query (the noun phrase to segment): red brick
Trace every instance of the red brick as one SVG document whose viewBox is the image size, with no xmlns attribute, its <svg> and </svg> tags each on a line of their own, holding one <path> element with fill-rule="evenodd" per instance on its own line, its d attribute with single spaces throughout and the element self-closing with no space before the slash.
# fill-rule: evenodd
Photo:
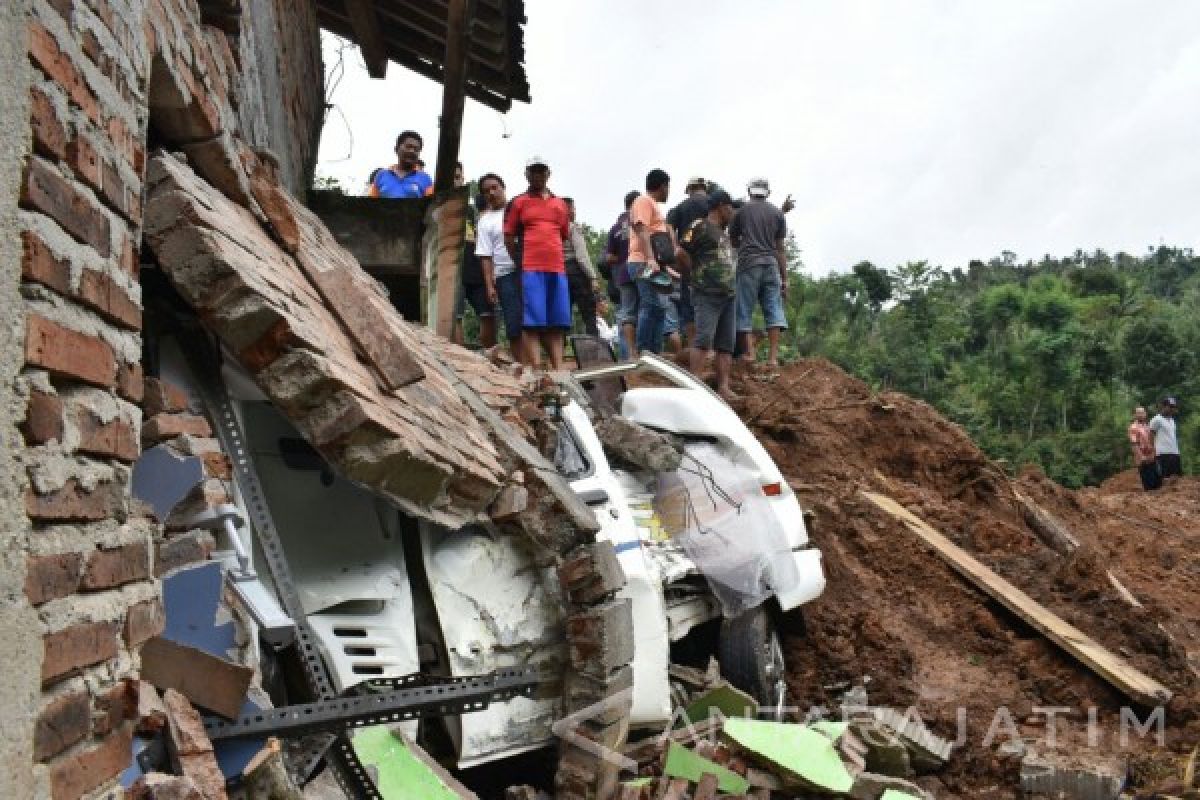
<svg viewBox="0 0 1200 800">
<path fill-rule="evenodd" d="M 74 0 L 48 0 L 50 6 L 54 9 L 70 24 L 73 19 L 73 10 Z"/>
<path fill-rule="evenodd" d="M 123 492 L 118 485 L 110 483 L 102 484 L 89 493 L 72 478 L 62 488 L 43 494 L 37 492 L 31 487 L 26 490 L 25 499 L 26 513 L 32 519 L 40 521 L 94 521 L 110 517 L 123 508 Z"/>
<path fill-rule="evenodd" d="M 106 72 L 105 67 L 105 61 L 111 61 L 104 52 L 99 40 L 91 29 L 84 30 L 80 41 L 83 50 L 85 54 L 102 72 Z"/>
<path fill-rule="evenodd" d="M 91 702 L 87 689 L 82 687 L 50 700 L 41 710 L 36 723 L 34 735 L 34 759 L 40 763 L 65 750 L 88 735 L 91 727 Z"/>
<path fill-rule="evenodd" d="M 202 437 L 212 437 L 212 431 L 208 422 L 203 416 L 187 413 L 161 413 L 152 417 L 143 424 L 141 434 L 143 443 L 155 443 L 185 434 Z"/>
<path fill-rule="evenodd" d="M 126 725 L 95 747 L 72 755 L 55 763 L 50 770 L 50 784 L 52 800 L 75 800 L 108 782 L 129 766 L 132 749 L 132 726 Z"/>
<path fill-rule="evenodd" d="M 73 378 L 102 387 L 113 386 L 116 370 L 116 359 L 112 348 L 101 339 L 69 329 L 39 315 L 31 313 L 27 319 L 25 350 L 25 359 L 30 364 L 44 368 L 56 375 Z"/>
<path fill-rule="evenodd" d="M 146 148 L 136 136 L 128 154 L 130 158 L 133 169 L 140 177 L 144 176 Z"/>
<path fill-rule="evenodd" d="M 131 222 L 138 224 L 141 218 L 140 197 L 126 183 L 115 165 L 107 161 L 102 165 L 103 178 L 101 193 L 106 203 L 114 210 Z"/>
<path fill-rule="evenodd" d="M 77 450 L 95 455 L 108 456 L 127 462 L 134 462 L 140 453 L 139 441 L 131 423 L 116 418 L 104 424 L 86 409 L 80 409 L 76 416 L 76 422 L 80 437 Z"/>
<path fill-rule="evenodd" d="M 124 362 L 118 365 L 116 380 L 117 393 L 123 398 L 135 403 L 141 403 L 143 398 L 143 369 L 140 362 Z"/>
<path fill-rule="evenodd" d="M 52 440 L 62 441 L 64 433 L 63 404 L 58 396 L 35 390 L 31 392 L 26 411 L 26 417 L 20 428 L 28 445 L 43 444 Z"/>
<path fill-rule="evenodd" d="M 118 622 L 103 622 L 81 623 L 56 632 L 46 634 L 43 638 L 44 654 L 41 676 L 43 686 L 47 686 L 66 676 L 75 670 L 114 658 L 117 654 Z"/>
<path fill-rule="evenodd" d="M 31 91 L 31 124 L 35 152 L 52 159 L 60 160 L 66 157 L 67 134 L 63 123 L 59 118 L 54 103 L 43 91 L 35 87 Z"/>
<path fill-rule="evenodd" d="M 161 600 L 157 597 L 134 605 L 128 609 L 123 630 L 123 636 L 128 647 L 133 648 L 138 646 L 149 639 L 162 633 L 165 626 L 165 615 Z"/>
<path fill-rule="evenodd" d="M 190 397 L 184 389 L 170 382 L 154 377 L 146 377 L 144 384 L 144 394 L 143 409 L 147 417 L 152 417 L 165 412 L 170 413 L 188 411 L 190 404 Z"/>
<path fill-rule="evenodd" d="M 199 753 L 212 752 L 213 746 L 206 733 L 202 719 L 187 697 L 175 689 L 169 688 L 163 693 L 162 698 L 168 714 L 168 728 L 172 750 L 176 756 L 191 755 Z"/>
<path fill-rule="evenodd" d="M 136 715 L 136 681 L 128 680 L 118 683 L 95 698 L 95 707 L 92 716 L 93 735 L 103 736 L 116 729 L 125 721 L 134 719 Z"/>
<path fill-rule="evenodd" d="M 143 680 L 138 680 L 134 689 L 135 704 L 134 717 L 136 721 L 135 730 L 139 733 L 155 735 L 165 727 L 167 720 L 167 714 L 165 706 L 156 688 L 148 682 Z"/>
<path fill-rule="evenodd" d="M 36 233 L 26 230 L 21 233 L 23 249 L 22 268 L 22 279 L 40 283 L 65 295 L 71 295 L 71 271 L 69 262 L 55 255 Z"/>
<path fill-rule="evenodd" d="M 232 465 L 228 456 L 222 452 L 210 452 L 200 455 L 204 464 L 206 474 L 210 477 L 225 481 L 232 480 Z"/>
<path fill-rule="evenodd" d="M 38 556 L 28 556 L 26 564 L 25 593 L 31 604 L 36 605 L 55 599 L 73 594 L 78 588 L 83 560 L 83 554 L 76 552 Z"/>
<path fill-rule="evenodd" d="M 215 545 L 212 535 L 205 531 L 194 531 L 186 533 L 170 536 L 156 543 L 154 568 L 155 576 L 159 578 L 178 568 L 207 560 Z"/>
<path fill-rule="evenodd" d="M 137 150 L 140 145 L 138 138 L 129 128 L 123 119 L 118 116 L 113 116 L 107 121 L 106 129 L 110 140 L 119 152 L 123 154 L 127 162 L 140 174 L 141 170 L 137 163 Z"/>
<path fill-rule="evenodd" d="M 108 257 L 111 251 L 111 225 L 109 217 L 98 207 L 92 199 L 78 189 L 45 161 L 35 157 L 28 161 L 21 193 L 21 202 L 24 207 L 41 212 L 52 218 L 77 240 L 92 247 L 103 257 Z"/>
<path fill-rule="evenodd" d="M 98 270 L 85 269 L 82 273 L 79 290 L 80 299 L 95 309 L 107 319 L 131 330 L 140 330 L 142 322 L 142 307 L 109 275 Z"/>
<path fill-rule="evenodd" d="M 97 192 L 101 190 L 103 180 L 102 176 L 103 162 L 90 138 L 85 133 L 77 133 L 75 137 L 67 146 L 67 159 L 74 174 Z"/>
<path fill-rule="evenodd" d="M 131 582 L 148 578 L 150 574 L 149 551 L 147 542 L 133 542 L 109 549 L 98 549 L 89 554 L 81 586 L 82 590 L 95 590 L 111 588 Z"/>
<path fill-rule="evenodd" d="M 53 35 L 37 20 L 30 22 L 30 39 L 29 52 L 32 63 L 37 67 L 49 78 L 64 88 L 73 103 L 85 113 L 93 123 L 100 125 L 100 117 L 98 103 L 96 98 L 68 54 L 62 51 Z"/>
<path fill-rule="evenodd" d="M 217 763 L 211 742 L 207 735 L 200 715 L 184 695 L 173 689 L 167 689 L 163 696 L 168 718 L 167 735 L 168 754 L 175 770 L 193 781 L 205 797 L 215 798 L 224 796 L 225 781 Z"/>
<path fill-rule="evenodd" d="M 134 278 L 138 277 L 140 270 L 137 248 L 132 237 L 125 233 L 123 233 L 119 256 L 119 263 L 122 269 L 129 275 Z"/>
</svg>

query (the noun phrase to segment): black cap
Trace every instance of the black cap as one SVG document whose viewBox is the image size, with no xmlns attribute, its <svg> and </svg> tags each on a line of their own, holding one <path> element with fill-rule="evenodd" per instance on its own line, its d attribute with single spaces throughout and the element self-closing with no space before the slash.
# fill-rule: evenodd
<svg viewBox="0 0 1200 800">
<path fill-rule="evenodd" d="M 728 193 L 723 190 L 719 190 L 709 196 L 708 209 L 711 211 L 722 205 L 728 204 L 732 206 L 734 202 Z"/>
<path fill-rule="evenodd" d="M 1165 396 L 1161 401 L 1163 405 L 1174 407 L 1178 407 L 1177 399 L 1173 396 Z"/>
</svg>

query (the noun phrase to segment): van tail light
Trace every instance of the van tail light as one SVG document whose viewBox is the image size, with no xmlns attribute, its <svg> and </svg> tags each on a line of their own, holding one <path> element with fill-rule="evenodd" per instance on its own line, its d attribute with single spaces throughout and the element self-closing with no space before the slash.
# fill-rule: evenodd
<svg viewBox="0 0 1200 800">
<path fill-rule="evenodd" d="M 762 488 L 764 495 L 771 497 L 780 496 L 783 492 L 783 487 L 782 483 L 776 482 L 777 483 L 764 484 Z"/>
</svg>

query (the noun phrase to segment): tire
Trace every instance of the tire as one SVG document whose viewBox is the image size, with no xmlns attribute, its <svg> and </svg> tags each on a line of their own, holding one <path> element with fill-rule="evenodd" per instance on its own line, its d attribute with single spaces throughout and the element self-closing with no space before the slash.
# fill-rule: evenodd
<svg viewBox="0 0 1200 800">
<path fill-rule="evenodd" d="M 781 719 L 786 700 L 785 668 L 781 638 L 770 609 L 761 605 L 737 617 L 723 619 L 718 643 L 717 656 L 723 675 L 733 686 L 752 695 L 759 704 L 766 718 Z"/>
</svg>

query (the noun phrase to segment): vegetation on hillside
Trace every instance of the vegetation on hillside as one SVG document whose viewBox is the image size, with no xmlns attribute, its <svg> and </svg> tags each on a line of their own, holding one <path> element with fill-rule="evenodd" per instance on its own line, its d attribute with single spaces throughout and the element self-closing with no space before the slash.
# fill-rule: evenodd
<svg viewBox="0 0 1200 800">
<path fill-rule="evenodd" d="M 797 252 L 788 309 L 791 326 L 785 337 L 787 357 L 822 355 L 878 388 L 901 391 L 925 400 L 961 425 L 990 455 L 1015 469 L 1026 463 L 1037 463 L 1052 477 L 1069 486 L 1093 485 L 1132 465 L 1124 431 L 1134 406 L 1142 404 L 1153 412 L 1163 394 L 1176 394 L 1182 403 L 1180 429 L 1186 470 L 1200 454 L 1200 415 L 1188 413 L 1200 394 L 1196 355 L 1200 343 L 1200 259 L 1189 250 L 1161 246 L 1140 257 L 1099 251 L 1019 263 L 1013 253 L 948 270 L 919 261 L 885 269 L 863 261 L 847 272 L 812 278 L 802 274 Z"/>
</svg>

